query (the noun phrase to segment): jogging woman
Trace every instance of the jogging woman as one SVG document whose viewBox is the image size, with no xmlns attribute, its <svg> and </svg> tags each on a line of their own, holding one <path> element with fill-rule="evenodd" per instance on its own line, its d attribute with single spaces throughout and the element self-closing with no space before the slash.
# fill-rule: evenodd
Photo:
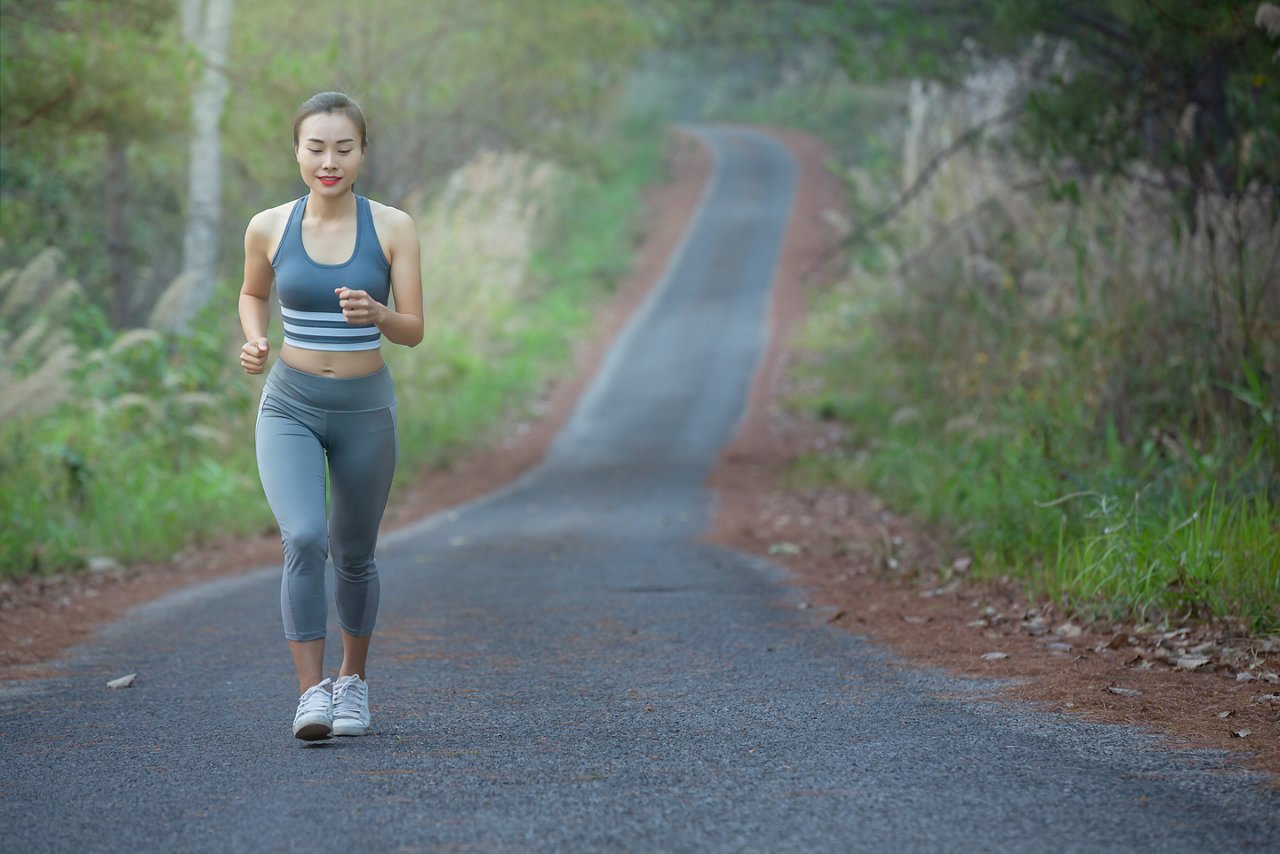
<svg viewBox="0 0 1280 854">
<path fill-rule="evenodd" d="M 240 352 L 240 364 L 248 374 L 262 374 L 269 358 L 269 294 L 275 281 L 283 322 L 283 343 L 266 382 L 257 416 L 256 447 L 260 478 L 281 533 L 284 560 L 280 608 L 301 691 L 293 726 L 294 736 L 307 740 L 368 733 L 370 725 L 366 662 L 379 604 L 380 588 L 374 553 L 397 457 L 394 387 L 380 350 L 381 340 L 412 347 L 423 339 L 423 313 L 419 247 L 415 225 L 406 213 L 356 195 L 354 189 L 367 146 L 366 120 L 359 106 L 343 93 L 325 92 L 308 99 L 297 111 L 293 125 L 295 155 L 309 192 L 301 198 L 254 215 L 246 231 L 244 280 L 239 299 L 239 316 L 246 341 Z M 327 611 L 325 566 L 331 552 L 335 569 L 334 599 L 342 632 L 343 660 L 336 683 L 323 675 Z M 331 503 L 326 513 L 326 467 Z"/>
</svg>

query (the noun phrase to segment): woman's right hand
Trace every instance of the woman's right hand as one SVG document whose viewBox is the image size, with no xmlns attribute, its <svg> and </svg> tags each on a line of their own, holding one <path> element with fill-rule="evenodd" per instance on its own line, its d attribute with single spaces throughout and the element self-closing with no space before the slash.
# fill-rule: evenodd
<svg viewBox="0 0 1280 854">
<path fill-rule="evenodd" d="M 249 374 L 260 374 L 264 371 L 269 349 L 269 341 L 264 337 L 251 341 L 247 341 L 242 347 L 240 354 L 240 362 L 244 371 Z"/>
</svg>

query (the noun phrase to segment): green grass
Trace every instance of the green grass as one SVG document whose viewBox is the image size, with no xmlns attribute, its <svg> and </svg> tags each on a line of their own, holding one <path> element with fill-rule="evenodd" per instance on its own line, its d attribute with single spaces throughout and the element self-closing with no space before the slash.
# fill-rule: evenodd
<svg viewBox="0 0 1280 854">
<path fill-rule="evenodd" d="M 1090 496 L 1092 525 L 1085 535 L 1061 545 L 1047 582 L 1052 593 L 1076 601 L 1081 609 L 1096 615 L 1135 614 L 1142 618 L 1160 612 L 1199 618 L 1239 613 L 1251 618 L 1261 630 L 1276 627 L 1268 618 L 1280 600 L 1280 538 L 1276 531 L 1276 507 L 1261 496 L 1237 498 L 1224 506 L 1212 495 L 1188 514 L 1146 510 L 1140 495 L 1124 502 L 1109 496 Z"/>
<path fill-rule="evenodd" d="M 1259 415 L 1249 427 L 1222 422 L 1217 443 L 1181 446 L 1168 440 L 1125 441 L 1084 402 L 1089 393 L 1079 365 L 1064 359 L 1044 373 L 1018 371 L 1016 364 L 1033 336 L 1028 333 L 973 346 L 973 334 L 948 339 L 920 317 L 897 291 L 880 290 L 870 274 L 860 283 L 846 282 L 817 301 L 799 344 L 803 352 L 792 408 L 848 425 L 849 438 L 842 448 L 800 461 L 801 480 L 872 490 L 895 507 L 944 526 L 958 545 L 973 552 L 977 575 L 1022 577 L 1031 592 L 1090 617 L 1156 619 L 1239 617 L 1259 632 L 1280 628 L 1280 517 L 1271 426 Z M 912 323 L 930 331 L 929 335 L 906 334 Z M 979 323 L 951 316 L 949 324 Z M 963 304 L 950 303 L 949 311 L 963 313 Z M 973 349 L 984 357 L 973 363 Z"/>
</svg>

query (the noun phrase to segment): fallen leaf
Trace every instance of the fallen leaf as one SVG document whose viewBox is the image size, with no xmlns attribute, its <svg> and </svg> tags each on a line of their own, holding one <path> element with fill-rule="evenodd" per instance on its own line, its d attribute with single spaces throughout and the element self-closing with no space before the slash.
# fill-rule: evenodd
<svg viewBox="0 0 1280 854">
<path fill-rule="evenodd" d="M 107 687 L 114 689 L 126 688 L 132 686 L 137 677 L 138 673 L 133 673 L 107 681 Z"/>
<path fill-rule="evenodd" d="M 1251 735 L 1251 730 L 1245 728 L 1237 730 L 1231 730 L 1231 736 L 1239 738 L 1245 738 Z"/>
<path fill-rule="evenodd" d="M 1004 659 L 1010 656 L 1006 653 L 997 651 L 993 651 L 982 655 L 981 658 L 988 661 L 995 661 Z"/>
<path fill-rule="evenodd" d="M 646 713 L 650 713 L 654 711 L 654 706 L 650 703 L 646 705 L 644 710 Z"/>
<path fill-rule="evenodd" d="M 1217 714 L 1217 718 L 1224 719 L 1228 717 L 1232 714 L 1232 710 L 1225 710 Z"/>
<path fill-rule="evenodd" d="M 839 610 L 831 617 L 826 621 L 829 623 L 834 623 L 840 620 L 847 615 L 847 611 L 843 610 Z"/>
<path fill-rule="evenodd" d="M 1236 681 L 1245 683 L 1255 681 L 1256 677 L 1252 673 L 1246 672 L 1241 672 L 1236 674 Z"/>
<path fill-rule="evenodd" d="M 1047 650 L 1054 652 L 1071 652 L 1074 648 L 1071 644 L 1062 642 L 1054 642 L 1047 644 Z"/>
<path fill-rule="evenodd" d="M 1078 637 L 1083 633 L 1083 628 L 1070 621 L 1057 626 L 1054 630 L 1054 634 L 1059 637 L 1071 638 Z"/>
<path fill-rule="evenodd" d="M 1110 639 L 1106 645 L 1107 648 L 1115 650 L 1127 645 L 1129 645 L 1130 639 L 1129 634 L 1121 632 L 1115 635 Z"/>
<path fill-rule="evenodd" d="M 965 624 L 969 627 L 980 628 L 984 628 L 989 625 L 988 621 L 984 619 L 977 619 Z"/>
<path fill-rule="evenodd" d="M 1252 701 L 1256 703 L 1280 703 L 1280 693 L 1273 693 L 1271 694 L 1260 694 L 1253 697 Z"/>
<path fill-rule="evenodd" d="M 959 588 L 959 580 L 955 580 L 943 586 L 922 591 L 918 594 L 922 598 L 933 598 L 950 594 Z"/>
<path fill-rule="evenodd" d="M 97 575 L 122 569 L 121 564 L 113 558 L 109 556 L 92 556 L 86 561 L 88 570 L 92 575 Z"/>
<path fill-rule="evenodd" d="M 1109 686 L 1107 690 L 1114 695 L 1133 697 L 1139 696 L 1143 693 L 1140 690 L 1115 686 Z"/>
<path fill-rule="evenodd" d="M 957 572 L 963 573 L 968 571 L 972 564 L 972 558 L 968 557 L 964 557 L 958 558 L 953 562 L 953 569 Z"/>
<path fill-rule="evenodd" d="M 788 542 L 779 542 L 771 545 L 768 550 L 768 554 L 773 555 L 797 555 L 801 553 L 801 549 L 798 545 Z"/>
<path fill-rule="evenodd" d="M 902 619 L 906 622 L 913 624 L 923 624 L 929 622 L 931 618 L 926 616 L 903 615 Z"/>
<path fill-rule="evenodd" d="M 1185 670 L 1194 670 L 1209 663 L 1210 659 L 1204 656 L 1182 656 L 1177 659 L 1176 665 L 1178 669 Z"/>
</svg>

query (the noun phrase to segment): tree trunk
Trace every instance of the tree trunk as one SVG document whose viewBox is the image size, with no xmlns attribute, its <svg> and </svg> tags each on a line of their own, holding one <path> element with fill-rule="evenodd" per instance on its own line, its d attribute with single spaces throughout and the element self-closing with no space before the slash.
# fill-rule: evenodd
<svg viewBox="0 0 1280 854">
<path fill-rule="evenodd" d="M 230 84 L 223 70 L 226 64 L 233 0 L 182 0 L 183 31 L 196 48 L 203 62 L 201 78 L 192 98 L 189 161 L 188 204 L 183 250 L 182 272 L 191 284 L 167 325 L 175 331 L 185 331 L 198 311 L 209 301 L 216 282 L 219 234 L 221 219 L 221 163 L 220 120 Z"/>
<path fill-rule="evenodd" d="M 106 132 L 106 158 L 104 182 L 104 199 L 106 219 L 107 274 L 110 290 L 110 320 L 114 328 L 123 329 L 137 324 L 131 322 L 132 296 L 130 286 L 130 266 L 127 211 L 128 169 L 127 157 L 128 141 L 125 135 L 113 130 Z"/>
</svg>

